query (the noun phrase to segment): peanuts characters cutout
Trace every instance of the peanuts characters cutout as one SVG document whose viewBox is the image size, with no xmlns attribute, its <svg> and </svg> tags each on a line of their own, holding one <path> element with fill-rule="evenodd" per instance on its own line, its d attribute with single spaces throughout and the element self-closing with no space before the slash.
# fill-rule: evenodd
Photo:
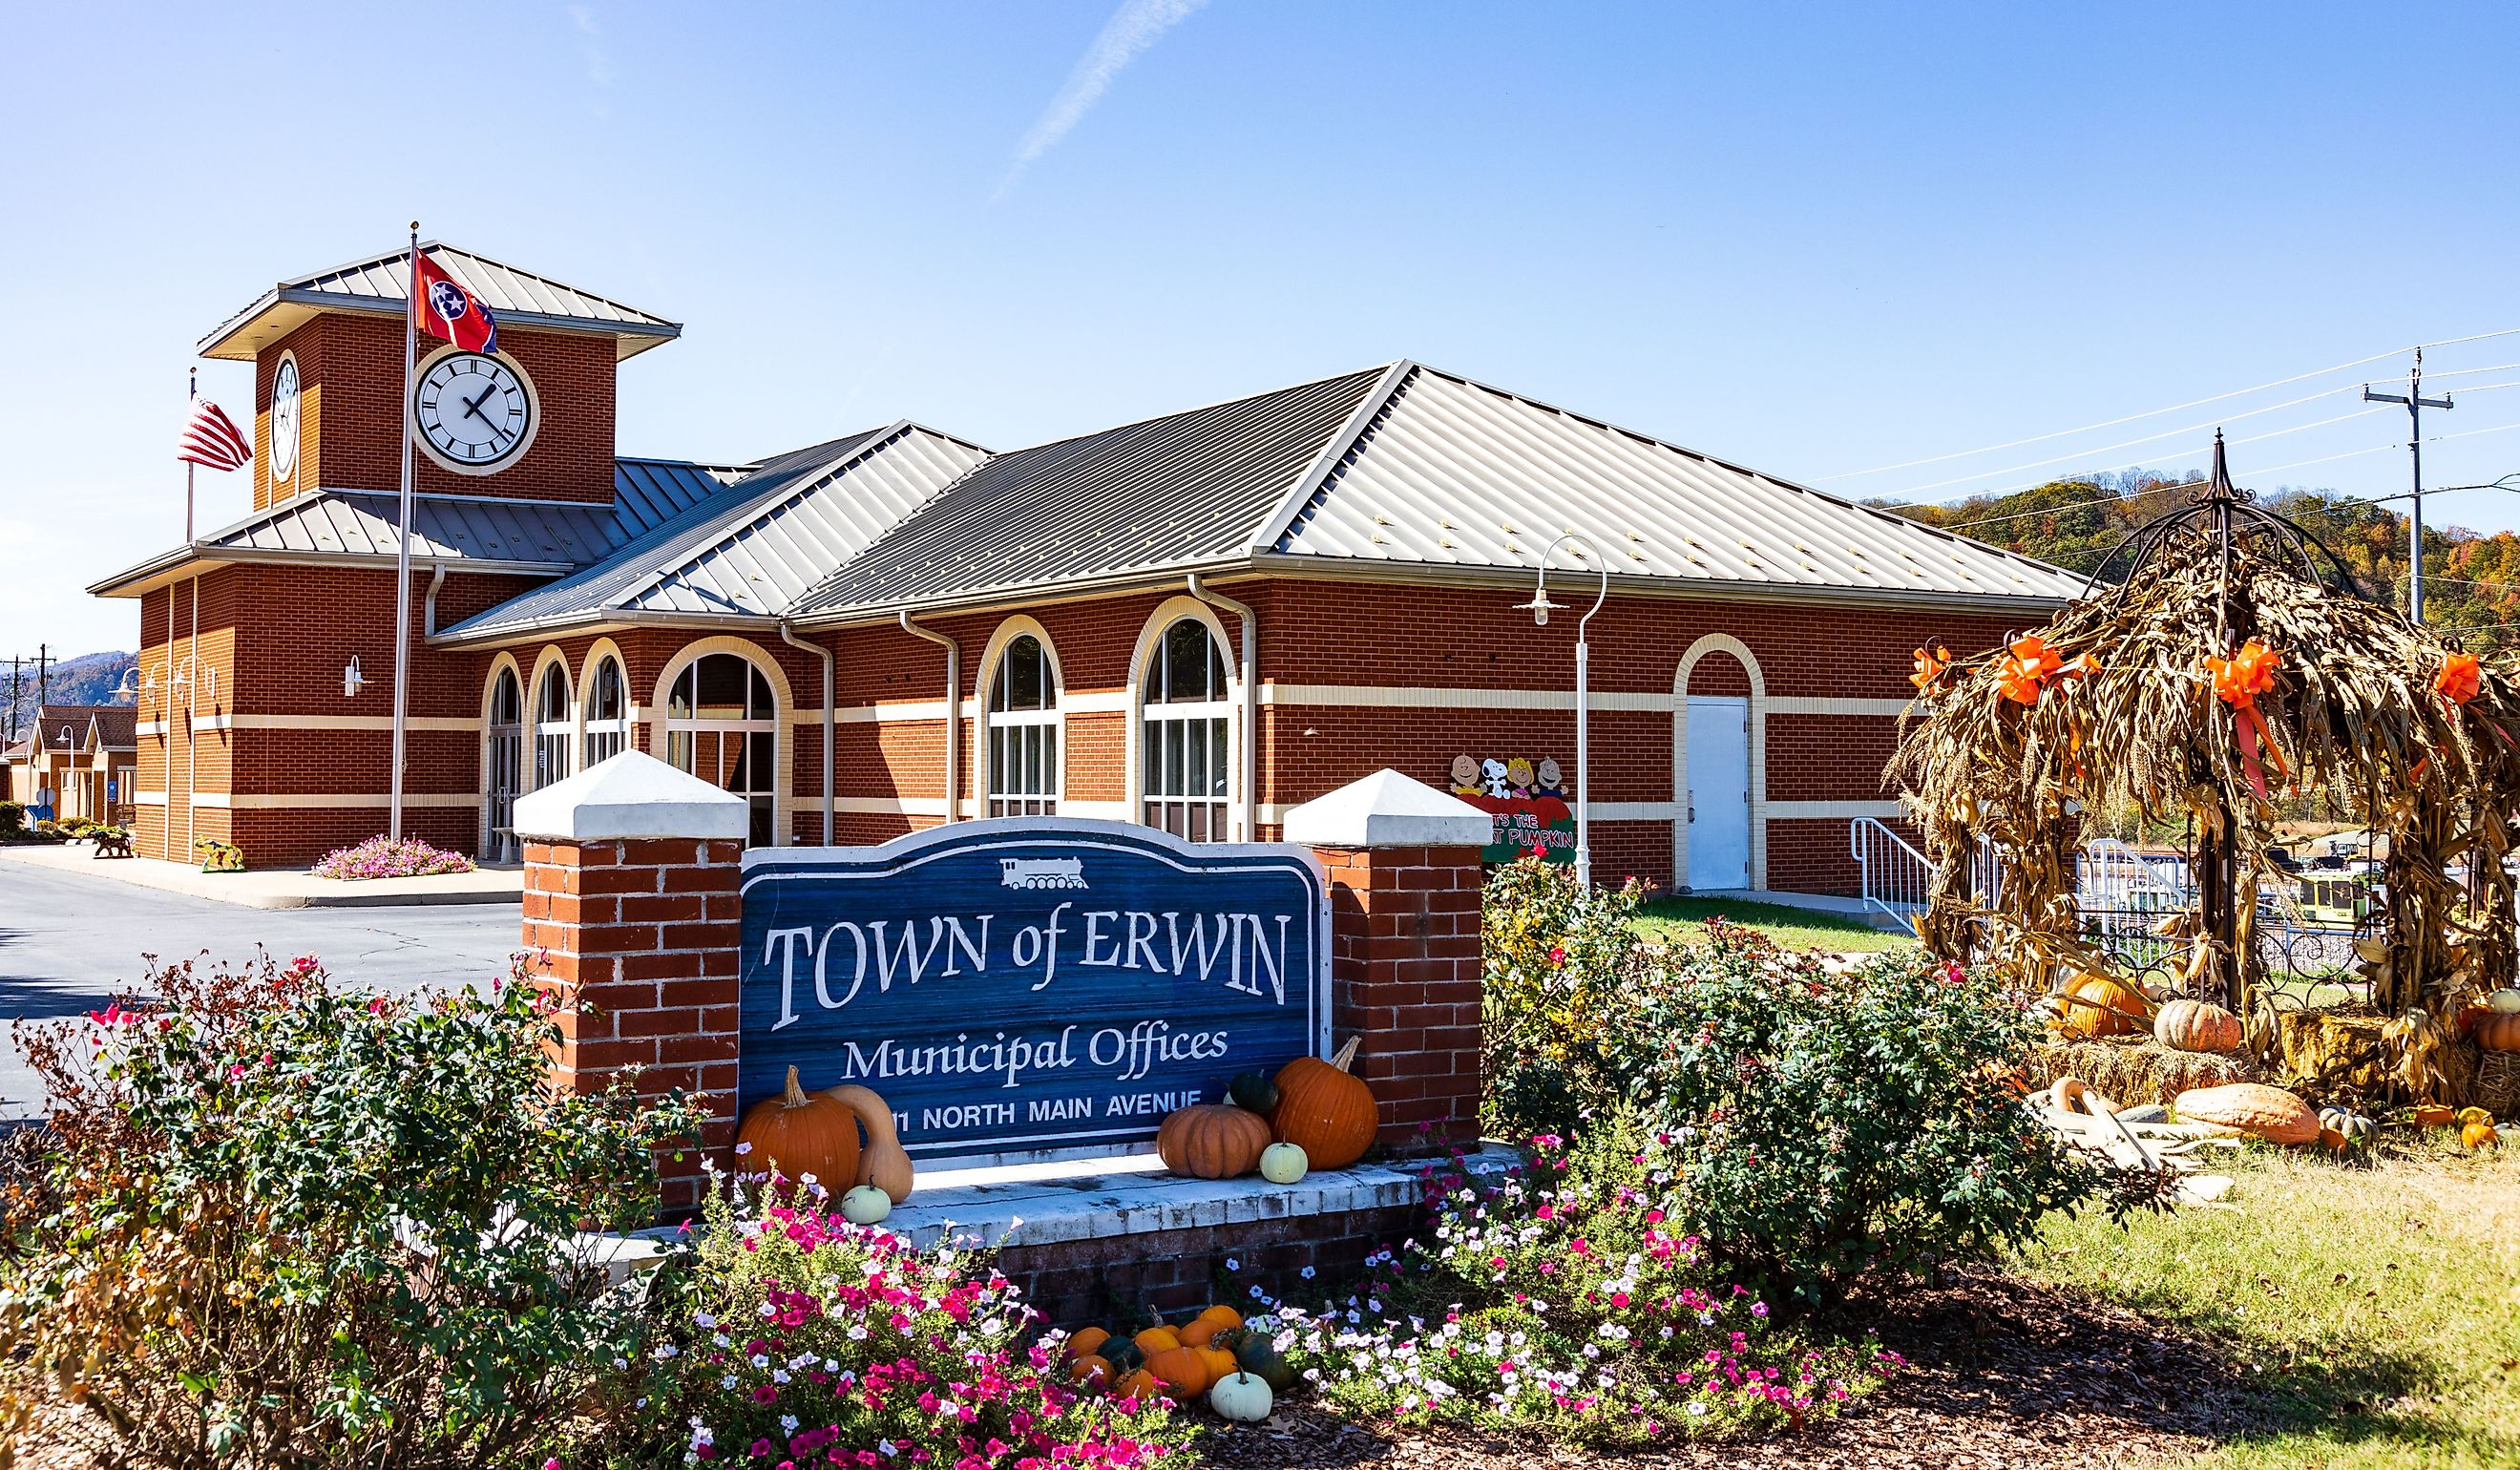
<svg viewBox="0 0 2520 1470">
<path fill-rule="evenodd" d="M 1451 792 L 1491 814 L 1495 824 L 1492 841 L 1483 851 L 1483 862 L 1511 862 L 1538 850 L 1546 862 L 1572 862 L 1574 843 L 1574 824 L 1562 768 L 1553 756 L 1474 757 L 1463 753 L 1454 758 L 1449 768 Z"/>
</svg>

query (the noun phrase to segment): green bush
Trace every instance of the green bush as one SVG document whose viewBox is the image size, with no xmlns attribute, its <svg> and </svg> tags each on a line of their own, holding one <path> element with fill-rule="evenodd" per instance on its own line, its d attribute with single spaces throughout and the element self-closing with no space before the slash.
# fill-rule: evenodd
<svg viewBox="0 0 2520 1470">
<path fill-rule="evenodd" d="M 1739 927 L 1712 923 L 1707 941 L 1677 952 L 1636 992 L 1617 1069 L 1660 1141 L 1685 1218 L 1724 1258 L 1769 1271 L 1806 1297 L 1827 1298 L 1865 1271 L 1906 1272 L 2023 1241 L 2047 1212 L 2078 1205 L 2103 1183 L 2020 1106 L 2005 1080 L 2039 1033 L 2031 998 L 1958 966 L 1917 955 L 1887 956 L 1840 974 Z"/>
<path fill-rule="evenodd" d="M 1616 1107 L 1624 1096 L 1611 1080 L 1616 1070 L 1608 1054 L 1626 1045 L 1622 1000 L 1635 986 L 1641 946 L 1630 921 L 1644 893 L 1634 879 L 1616 890 L 1583 888 L 1569 868 L 1526 858 L 1497 868 L 1489 878 L 1483 901 L 1483 1020 L 1487 1088 L 1483 1123 L 1492 1135 L 1519 1138 L 1542 1133 L 1569 1134 L 1586 1112 Z"/>
<path fill-rule="evenodd" d="M 98 824 L 92 819 L 81 816 L 72 816 L 61 819 L 55 824 L 56 829 L 65 835 L 74 839 L 82 836 Z"/>
<path fill-rule="evenodd" d="M 24 827 L 24 806 L 21 803 L 10 801 L 0 801 L 0 841 L 20 836 Z"/>
<path fill-rule="evenodd" d="M 643 1109 L 625 1090 L 585 1097 L 551 1090 L 544 1051 L 564 1000 L 526 984 L 389 1000 L 335 988 L 310 956 L 283 966 L 266 957 L 255 966 L 202 975 L 183 963 L 150 977 L 151 1004 L 116 1003 L 81 1022 L 21 1023 L 17 1037 L 52 1098 L 59 1150 L 8 1222 L 18 1256 L 0 1268 L 0 1349 L 25 1371 L 11 1376 L 4 1404 L 20 1424 L 49 1401 L 84 1406 L 84 1431 L 107 1463 L 456 1466 L 532 1463 L 638 1343 L 641 1310 L 626 1292 L 605 1290 L 605 1267 L 574 1231 L 646 1225 L 657 1207 L 653 1151 L 695 1129 L 688 1106 Z"/>
</svg>

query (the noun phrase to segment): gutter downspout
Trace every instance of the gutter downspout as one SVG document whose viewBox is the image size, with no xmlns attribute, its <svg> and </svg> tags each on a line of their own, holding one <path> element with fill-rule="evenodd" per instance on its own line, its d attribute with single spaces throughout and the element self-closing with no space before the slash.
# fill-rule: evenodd
<svg viewBox="0 0 2520 1470">
<path fill-rule="evenodd" d="M 789 646 L 820 655 L 822 663 L 822 785 L 823 846 L 834 844 L 835 821 L 834 727 L 835 723 L 835 653 L 832 648 L 798 639 L 788 620 L 782 619 L 778 626 L 781 639 Z"/>
<path fill-rule="evenodd" d="M 1256 613 L 1250 605 L 1205 588 L 1198 573 L 1190 573 L 1186 579 L 1189 596 L 1235 613 L 1239 618 L 1242 702 L 1239 796 L 1238 802 L 1238 830 L 1240 841 L 1257 842 L 1256 822 L 1258 809 L 1256 780 L 1258 736 L 1257 622 Z"/>
<path fill-rule="evenodd" d="M 434 638 L 437 630 L 435 607 L 437 596 L 447 575 L 447 565 L 441 561 L 433 566 L 430 580 L 425 594 L 424 606 L 424 641 Z"/>
<path fill-rule="evenodd" d="M 946 822 L 954 822 L 961 818 L 960 776 L 960 744 L 962 734 L 960 688 L 960 651 L 957 640 L 915 624 L 907 610 L 898 614 L 899 627 L 913 635 L 945 647 L 948 689 L 946 701 L 947 727 L 944 773 Z"/>
</svg>

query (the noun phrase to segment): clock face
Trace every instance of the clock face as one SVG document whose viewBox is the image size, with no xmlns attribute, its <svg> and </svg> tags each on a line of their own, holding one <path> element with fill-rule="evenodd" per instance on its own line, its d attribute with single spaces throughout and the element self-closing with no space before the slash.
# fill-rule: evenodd
<svg viewBox="0 0 2520 1470">
<path fill-rule="evenodd" d="M 292 354 L 284 353 L 275 371 L 270 401 L 270 433 L 269 468 L 273 481 L 287 481 L 292 477 L 300 441 L 300 383 L 297 366 Z"/>
<path fill-rule="evenodd" d="M 423 369 L 416 383 L 412 408 L 415 428 L 437 460 L 462 473 L 489 473 L 507 466 L 522 453 L 536 429 L 536 405 L 528 383 L 515 367 L 500 357 L 458 351 L 436 356 Z"/>
</svg>

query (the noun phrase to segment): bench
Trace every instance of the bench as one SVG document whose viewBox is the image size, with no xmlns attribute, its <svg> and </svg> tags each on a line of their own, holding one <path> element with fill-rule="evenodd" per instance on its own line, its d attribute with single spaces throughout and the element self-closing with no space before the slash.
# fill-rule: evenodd
<svg viewBox="0 0 2520 1470">
<path fill-rule="evenodd" d="M 91 859 L 117 858 L 131 858 L 135 856 L 132 850 L 130 836 L 126 833 L 118 835 L 99 834 L 93 838 L 94 848 Z"/>
</svg>

